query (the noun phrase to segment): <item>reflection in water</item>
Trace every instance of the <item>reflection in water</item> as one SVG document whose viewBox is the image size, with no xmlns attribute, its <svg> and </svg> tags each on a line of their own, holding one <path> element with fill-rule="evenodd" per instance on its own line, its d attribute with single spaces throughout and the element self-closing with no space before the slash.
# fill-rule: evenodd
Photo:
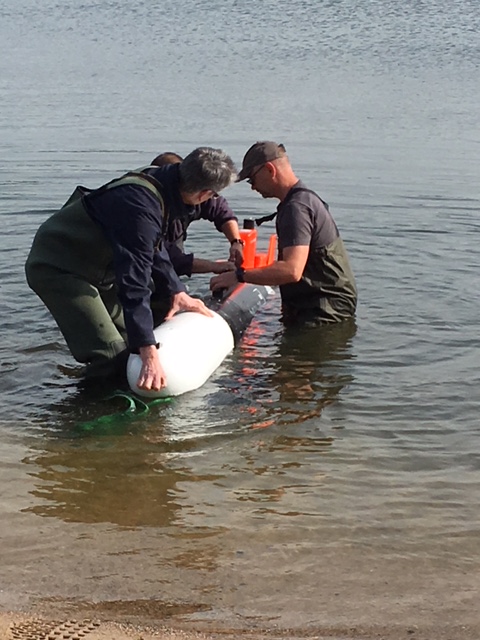
<svg viewBox="0 0 480 640">
<path fill-rule="evenodd" d="M 24 463 L 32 467 L 30 474 L 36 481 L 36 488 L 31 492 L 39 501 L 27 511 L 43 516 L 59 518 L 67 522 L 100 523 L 112 523 L 125 527 L 157 526 L 166 527 L 175 522 L 179 506 L 178 502 L 182 492 L 179 486 L 191 478 L 189 473 L 169 460 L 172 453 L 187 455 L 196 444 L 189 441 L 171 442 L 165 434 L 167 404 L 153 405 L 148 412 L 129 414 L 125 397 L 112 395 L 113 387 L 105 386 L 100 388 L 80 391 L 58 403 L 45 407 L 43 415 L 37 419 L 42 425 L 42 436 L 36 437 L 31 446 L 35 453 L 24 459 Z"/>
<path fill-rule="evenodd" d="M 322 433 L 320 418 L 323 409 L 337 399 L 341 391 L 352 379 L 351 369 L 343 365 L 352 357 L 351 342 L 356 329 L 353 321 L 337 325 L 294 332 L 290 330 L 280 333 L 273 347 L 264 344 L 268 339 L 260 324 L 255 325 L 243 341 L 239 375 L 228 374 L 236 389 L 234 395 L 218 389 L 219 405 L 201 395 L 203 416 L 191 412 L 194 395 L 155 410 L 137 420 L 118 421 L 95 431 L 79 431 L 78 425 L 119 405 L 105 403 L 98 394 L 78 394 L 55 407 L 49 407 L 49 437 L 35 441 L 35 448 L 41 447 L 43 451 L 24 460 L 35 467 L 31 474 L 36 480 L 34 495 L 39 501 L 28 510 L 39 515 L 57 517 L 69 522 L 110 523 L 131 527 L 148 526 L 164 527 L 174 524 L 180 519 L 179 511 L 185 485 L 219 481 L 218 469 L 195 472 L 195 462 L 187 466 L 189 456 L 209 455 L 217 446 L 232 447 L 235 439 L 262 427 L 276 426 L 265 441 L 258 441 L 243 457 L 246 469 L 258 476 L 263 471 L 258 464 L 262 448 L 286 452 L 301 449 L 304 453 L 331 445 L 333 438 Z M 276 502 L 282 494 L 282 487 L 263 489 L 258 487 L 258 499 Z M 182 432 L 177 424 L 177 438 L 169 422 L 177 423 L 183 407 L 185 411 Z M 220 435 L 214 423 L 219 412 L 224 414 L 224 430 Z M 287 468 L 297 465 L 287 457 L 281 463 Z M 52 423 L 58 425 L 52 434 Z M 191 436 L 185 440 L 185 431 Z"/>
<path fill-rule="evenodd" d="M 281 526 L 283 530 L 305 526 L 311 518 L 315 521 L 326 508 L 324 486 L 326 476 L 332 473 L 331 459 L 332 447 L 334 440 L 332 429 L 339 429 L 338 424 L 321 416 L 325 408 L 339 401 L 341 392 L 353 379 L 351 361 L 353 357 L 352 341 L 357 329 L 354 322 L 300 331 L 280 330 L 272 344 L 271 331 L 265 330 L 260 322 L 254 322 L 242 344 L 242 356 L 237 363 L 238 368 L 230 387 L 230 401 L 233 420 L 250 435 L 246 446 L 238 446 L 234 450 L 222 451 L 222 470 L 225 477 L 214 483 L 225 491 L 223 506 L 228 515 L 224 515 L 224 522 L 231 530 L 248 531 L 247 520 L 261 520 L 268 516 L 270 526 Z M 219 515 L 212 505 L 209 510 L 212 518 Z"/>
<path fill-rule="evenodd" d="M 32 474 L 36 481 L 36 488 L 31 492 L 39 501 L 27 510 L 39 515 L 56 517 L 68 522 L 100 523 L 107 522 L 129 527 L 148 526 L 166 527 L 174 522 L 179 505 L 176 501 L 176 485 L 187 477 L 180 471 L 168 469 L 151 457 L 150 453 L 137 447 L 131 448 L 119 439 L 88 446 L 84 440 L 80 446 L 62 444 L 56 451 L 54 443 L 48 443 L 49 451 L 23 461 L 36 467 Z"/>
<path fill-rule="evenodd" d="M 280 394 L 281 401 L 285 404 L 284 410 L 289 414 L 288 407 L 301 400 L 301 419 L 305 420 L 311 417 L 320 415 L 320 410 L 337 399 L 341 390 L 353 380 L 351 369 L 345 370 L 342 364 L 352 358 L 351 342 L 356 332 L 356 325 L 354 319 L 341 323 L 296 331 L 286 330 L 280 343 L 279 354 L 283 362 L 273 381 Z M 304 402 L 312 402 L 312 410 L 305 414 Z"/>
<path fill-rule="evenodd" d="M 356 325 L 354 319 L 338 324 L 312 328 L 283 329 L 277 337 L 273 349 L 266 344 L 269 338 L 258 323 L 243 341 L 244 356 L 241 371 L 243 386 L 248 386 L 249 398 L 258 400 L 246 410 L 257 418 L 251 428 L 261 428 L 273 425 L 295 425 L 320 418 L 323 409 L 337 400 L 342 389 L 353 381 L 352 369 L 347 362 L 352 359 L 352 340 L 356 332 Z M 268 355 L 264 355 L 268 349 Z"/>
</svg>

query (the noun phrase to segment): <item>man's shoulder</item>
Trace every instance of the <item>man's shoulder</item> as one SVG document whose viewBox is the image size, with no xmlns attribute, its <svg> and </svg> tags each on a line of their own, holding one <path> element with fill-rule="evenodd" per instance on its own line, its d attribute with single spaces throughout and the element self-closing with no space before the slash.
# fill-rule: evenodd
<svg viewBox="0 0 480 640">
<path fill-rule="evenodd" d="M 298 181 L 291 189 L 283 202 L 281 202 L 278 209 L 279 213 L 282 211 L 293 210 L 298 213 L 305 212 L 305 213 L 309 212 L 315 214 L 323 214 L 328 212 L 328 206 L 316 192 L 305 185 L 302 181 Z"/>
<path fill-rule="evenodd" d="M 169 190 L 170 189 L 179 189 L 179 176 L 178 165 L 166 165 L 161 167 L 155 166 L 149 166 L 142 168 L 137 175 L 144 175 L 160 184 L 162 188 Z"/>
<path fill-rule="evenodd" d="M 222 195 L 215 198 L 211 198 L 199 205 L 200 216 L 210 220 L 215 217 L 220 216 L 225 217 L 226 215 L 230 217 L 234 217 L 234 214 L 228 202 Z"/>
<path fill-rule="evenodd" d="M 298 181 L 292 188 L 289 194 L 291 201 L 307 204 L 312 204 L 314 205 L 319 204 L 323 206 L 323 201 L 317 192 L 310 188 L 305 184 L 301 181 Z"/>
</svg>

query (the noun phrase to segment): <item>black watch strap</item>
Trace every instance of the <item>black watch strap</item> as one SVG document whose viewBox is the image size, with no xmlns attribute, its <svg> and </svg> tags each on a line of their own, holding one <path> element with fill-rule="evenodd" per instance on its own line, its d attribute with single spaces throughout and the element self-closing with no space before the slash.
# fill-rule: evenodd
<svg viewBox="0 0 480 640">
<path fill-rule="evenodd" d="M 243 240 L 239 238 L 237 238 L 230 241 L 231 246 L 232 245 L 237 243 L 243 246 L 245 244 Z"/>
<path fill-rule="evenodd" d="M 242 267 L 238 267 L 235 271 L 235 272 L 238 282 L 243 283 L 245 283 L 245 269 Z"/>
</svg>

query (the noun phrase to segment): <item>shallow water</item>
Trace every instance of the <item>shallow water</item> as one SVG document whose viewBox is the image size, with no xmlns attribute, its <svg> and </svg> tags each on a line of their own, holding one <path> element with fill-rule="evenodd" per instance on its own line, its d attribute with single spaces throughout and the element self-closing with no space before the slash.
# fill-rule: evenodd
<svg viewBox="0 0 480 640">
<path fill-rule="evenodd" d="M 366 605 L 356 616 L 368 615 L 368 595 L 395 594 L 391 612 L 400 618 L 409 601 L 421 598 L 433 578 L 465 587 L 479 566 L 478 370 L 479 174 L 479 13 L 474 2 L 322 2 L 304 1 L 143 3 L 66 3 L 1 0 L 0 131 L 4 151 L 0 160 L 0 208 L 3 224 L 0 260 L 0 441 L 2 608 L 23 607 L 54 598 L 73 603 L 122 601 L 122 607 L 150 617 L 186 615 L 193 621 L 214 619 L 247 627 L 254 624 L 309 625 L 341 618 L 333 593 Z M 164 149 L 185 153 L 200 144 L 221 145 L 238 163 L 252 141 L 268 138 L 284 142 L 298 175 L 328 201 L 349 250 L 361 297 L 356 323 L 297 335 L 285 334 L 278 321 L 278 294 L 258 313 L 243 342 L 202 388 L 132 419 L 119 416 L 127 407 L 121 398 L 107 399 L 111 389 L 82 392 L 74 375 L 76 367 L 51 319 L 24 282 L 23 264 L 36 227 L 80 184 L 98 185 L 123 171 L 144 164 Z M 275 206 L 240 184 L 225 193 L 240 218 L 270 213 Z M 226 244 L 209 225 L 199 223 L 189 234 L 188 246 L 200 256 L 224 256 Z M 188 283 L 192 292 L 206 294 L 209 277 L 197 276 Z M 421 573 L 421 586 L 411 592 L 410 577 Z M 262 243 L 272 231 L 264 225 Z"/>
</svg>

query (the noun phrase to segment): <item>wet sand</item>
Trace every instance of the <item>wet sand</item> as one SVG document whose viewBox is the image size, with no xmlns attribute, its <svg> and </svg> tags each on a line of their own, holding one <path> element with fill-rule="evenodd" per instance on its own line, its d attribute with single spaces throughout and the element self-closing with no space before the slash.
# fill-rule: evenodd
<svg viewBox="0 0 480 640">
<path fill-rule="evenodd" d="M 322 574 L 315 572 L 316 585 L 309 581 L 307 571 L 302 584 L 291 584 L 291 605 L 281 618 L 272 605 L 260 602 L 261 591 L 250 592 L 250 597 L 242 601 L 237 590 L 227 606 L 220 607 L 221 596 L 214 607 L 200 611 L 195 607 L 152 599 L 134 600 L 91 601 L 56 597 L 26 599 L 18 611 L 0 611 L 0 640 L 162 640 L 229 640 L 237 638 L 245 640 L 300 640 L 304 639 L 337 640 L 478 640 L 480 636 L 480 610 L 477 603 L 480 590 L 480 573 L 475 563 L 471 562 L 458 567 L 441 557 L 431 568 L 417 560 L 415 571 L 410 563 L 399 559 L 376 566 L 371 561 L 369 570 L 344 558 L 344 563 L 333 571 L 325 564 Z M 228 585 L 224 585 L 222 593 L 228 594 Z"/>
<path fill-rule="evenodd" d="M 297 640 L 314 638 L 321 640 L 478 640 L 480 636 L 480 609 L 477 602 L 480 589 L 480 571 L 474 549 L 462 544 L 463 562 L 442 553 L 428 559 L 392 557 L 377 561 L 367 553 L 335 554 L 336 562 L 330 564 L 327 547 L 322 558 L 322 567 L 301 568 L 301 580 L 281 581 L 282 569 L 278 567 L 278 581 L 269 588 L 259 580 L 243 593 L 227 581 L 222 582 L 210 606 L 200 607 L 191 602 L 194 591 L 186 588 L 183 601 L 173 598 L 169 601 L 154 598 L 97 600 L 33 595 L 29 589 L 15 605 L 3 581 L 2 595 L 4 604 L 0 613 L 0 640 L 186 640 L 230 640 L 236 638 L 247 640 Z M 281 609 L 274 589 L 281 587 L 283 596 Z M 132 596 L 138 585 L 132 582 L 128 589 Z M 239 574 L 231 575 L 232 582 L 239 581 Z"/>
<path fill-rule="evenodd" d="M 244 640 L 381 640 L 404 640 L 408 638 L 415 640 L 477 640 L 480 636 L 480 617 L 474 609 L 470 609 L 466 618 L 470 619 L 472 613 L 477 621 L 473 624 L 462 624 L 461 618 L 456 615 L 447 623 L 439 612 L 430 612 L 422 625 L 411 623 L 406 619 L 403 625 L 390 625 L 386 619 L 376 624 L 367 624 L 339 626 L 331 626 L 288 629 L 276 628 L 242 629 L 228 628 L 210 623 L 206 625 L 194 625 L 187 623 L 171 626 L 144 621 L 105 620 L 100 617 L 54 616 L 14 612 L 0 613 L 0 640 L 79 640 L 83 638 L 90 640 L 230 640 L 238 638 Z M 383 615 L 380 610 L 377 619 L 382 619 Z M 445 597 L 447 602 L 449 597 L 446 592 Z M 200 626 L 208 627 L 200 630 Z"/>
<path fill-rule="evenodd" d="M 174 629 L 161 626 L 156 627 L 110 622 L 104 622 L 85 620 L 52 620 L 47 618 L 31 617 L 13 613 L 0 615 L 0 639 L 5 640 L 52 640 L 57 638 L 69 640 L 133 640 L 232 640 L 237 638 L 245 640 L 314 640 L 404 640 L 410 638 L 417 640 L 479 640 L 480 627 L 475 629 L 458 626 L 438 626 L 434 624 L 426 628 L 411 627 L 393 628 L 386 626 L 364 627 L 345 629 L 327 629 L 291 630 L 268 629 L 256 631 L 248 631 L 221 629 L 216 631 L 202 632 L 180 629 Z"/>
</svg>

